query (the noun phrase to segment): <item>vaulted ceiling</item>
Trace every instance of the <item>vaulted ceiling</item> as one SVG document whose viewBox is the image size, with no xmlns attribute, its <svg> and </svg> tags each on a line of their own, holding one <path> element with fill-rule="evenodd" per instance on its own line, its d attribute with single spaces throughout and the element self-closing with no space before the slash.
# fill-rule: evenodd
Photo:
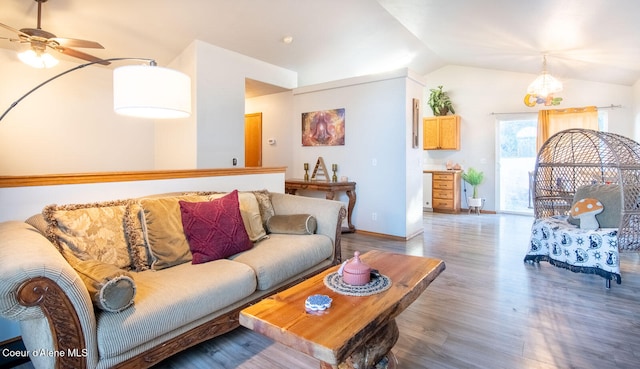
<svg viewBox="0 0 640 369">
<path fill-rule="evenodd" d="M 168 63 L 196 38 L 203 41 L 298 72 L 300 86 L 407 67 L 420 74 L 426 74 L 445 65 L 457 65 L 537 74 L 542 69 L 542 54 L 548 54 L 548 70 L 559 79 L 580 79 L 626 85 L 631 85 L 640 79 L 640 2 L 636 0 L 547 0 L 525 1 L 503 0 L 482 1 L 472 0 L 136 0 L 83 1 L 79 0 L 48 0 L 43 5 L 42 28 L 58 36 L 97 41 L 106 49 L 77 49 L 101 58 L 120 57 L 153 57 L 162 65 Z M 16 29 L 36 27 L 37 3 L 33 0 L 1 0 L 0 22 Z M 0 47 L 18 51 L 28 46 L 6 40 L 15 37 L 9 30 L 0 30 Z M 290 45 L 282 41 L 285 35 L 294 38 Z"/>
</svg>

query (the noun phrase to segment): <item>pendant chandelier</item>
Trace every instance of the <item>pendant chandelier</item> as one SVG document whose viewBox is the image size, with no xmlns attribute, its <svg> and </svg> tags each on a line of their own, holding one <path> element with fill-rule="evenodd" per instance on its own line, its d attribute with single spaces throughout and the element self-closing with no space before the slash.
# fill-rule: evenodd
<svg viewBox="0 0 640 369">
<path fill-rule="evenodd" d="M 527 91 L 528 94 L 535 95 L 542 97 L 546 97 L 549 95 L 562 91 L 563 87 L 561 82 L 557 79 L 549 74 L 547 70 L 547 65 L 546 54 L 543 57 L 543 69 L 540 75 L 528 86 Z"/>
</svg>

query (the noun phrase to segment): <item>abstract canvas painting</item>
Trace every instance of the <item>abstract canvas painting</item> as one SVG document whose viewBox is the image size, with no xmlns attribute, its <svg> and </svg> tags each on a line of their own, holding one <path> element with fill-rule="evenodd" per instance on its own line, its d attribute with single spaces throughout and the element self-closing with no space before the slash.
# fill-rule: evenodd
<svg viewBox="0 0 640 369">
<path fill-rule="evenodd" d="M 345 144 L 345 108 L 326 110 L 321 111 L 302 113 L 302 146 L 336 146 Z"/>
</svg>

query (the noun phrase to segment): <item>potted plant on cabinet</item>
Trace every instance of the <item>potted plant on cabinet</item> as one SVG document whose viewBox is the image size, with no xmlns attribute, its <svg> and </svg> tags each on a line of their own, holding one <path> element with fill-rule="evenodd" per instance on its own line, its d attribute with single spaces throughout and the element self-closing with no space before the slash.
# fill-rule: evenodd
<svg viewBox="0 0 640 369">
<path fill-rule="evenodd" d="M 430 89 L 430 95 L 428 101 L 428 103 L 433 112 L 434 116 L 442 116 L 446 115 L 449 111 L 453 114 L 455 114 L 455 111 L 452 105 L 450 98 L 447 93 L 442 90 L 444 86 L 440 85 L 435 89 Z"/>
<path fill-rule="evenodd" d="M 484 199 L 478 197 L 478 186 L 483 182 L 484 178 L 484 173 L 475 169 L 471 167 L 461 174 L 463 180 L 470 184 L 473 188 L 473 193 L 472 197 L 467 198 L 469 209 L 470 212 L 472 207 L 475 208 L 476 212 L 479 214 L 480 207 L 482 206 L 482 200 Z"/>
</svg>

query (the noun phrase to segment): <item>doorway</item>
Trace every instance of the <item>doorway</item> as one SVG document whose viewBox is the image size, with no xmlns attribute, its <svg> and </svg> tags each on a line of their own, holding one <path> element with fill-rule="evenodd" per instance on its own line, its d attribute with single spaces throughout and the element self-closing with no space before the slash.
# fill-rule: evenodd
<svg viewBox="0 0 640 369">
<path fill-rule="evenodd" d="M 262 113 L 253 113 L 251 114 L 245 114 L 245 167 L 262 167 Z"/>
<path fill-rule="evenodd" d="M 497 212 L 533 215 L 533 205 L 530 179 L 535 167 L 536 154 L 537 116 L 533 115 L 521 116 L 516 119 L 498 119 L 498 126 L 497 166 L 498 174 L 498 191 Z"/>
</svg>

